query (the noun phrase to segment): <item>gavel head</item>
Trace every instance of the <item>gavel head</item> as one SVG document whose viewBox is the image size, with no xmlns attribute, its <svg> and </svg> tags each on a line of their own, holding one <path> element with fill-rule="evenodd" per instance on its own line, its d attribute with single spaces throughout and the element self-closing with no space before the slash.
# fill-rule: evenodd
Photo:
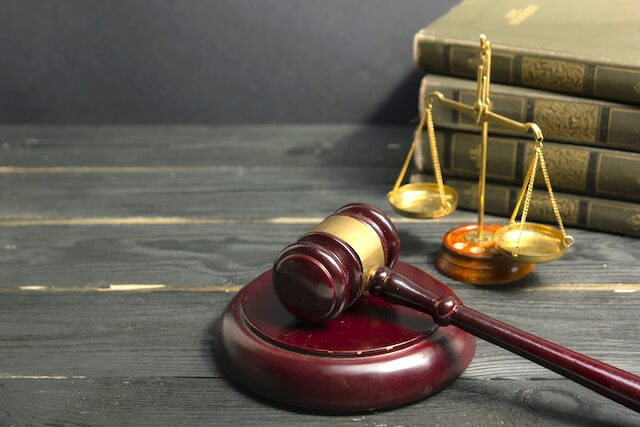
<svg viewBox="0 0 640 427">
<path fill-rule="evenodd" d="M 275 260 L 273 271 L 273 285 L 278 298 L 287 310 L 302 321 L 317 322 L 335 317 L 356 301 L 362 295 L 371 273 L 382 266 L 393 267 L 397 259 L 399 250 L 399 239 L 397 231 L 390 219 L 379 209 L 371 205 L 355 203 L 344 206 L 303 235 L 293 244 L 285 248 Z"/>
</svg>

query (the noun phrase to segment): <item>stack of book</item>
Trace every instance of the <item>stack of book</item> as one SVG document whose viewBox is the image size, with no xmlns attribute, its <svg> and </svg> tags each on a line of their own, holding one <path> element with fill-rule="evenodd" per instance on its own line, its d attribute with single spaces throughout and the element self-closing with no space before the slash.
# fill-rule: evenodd
<svg viewBox="0 0 640 427">
<path fill-rule="evenodd" d="M 541 0 L 532 5 L 517 7 L 509 0 L 465 0 L 435 22 L 417 33 L 414 40 L 414 58 L 418 68 L 426 73 L 420 89 L 420 110 L 423 114 L 425 94 L 440 90 L 446 97 L 472 105 L 476 95 L 475 77 L 480 34 L 484 32 L 492 43 L 492 65 L 490 95 L 494 112 L 521 122 L 536 122 L 545 136 L 543 151 L 558 204 L 566 225 L 636 236 L 640 236 L 640 106 L 640 51 L 636 44 L 640 36 L 640 18 L 636 3 L 623 1 L 599 2 Z M 476 210 L 480 146 L 479 127 L 466 117 L 435 101 L 432 107 L 442 167 L 448 184 L 460 193 L 459 207 Z M 491 124 L 488 145 L 485 209 L 487 213 L 510 216 L 533 153 L 533 141 L 529 135 Z M 529 214 L 531 220 L 554 222 L 553 212 L 539 172 Z M 418 172 L 411 180 L 420 180 L 432 170 L 426 132 L 415 153 L 414 161 Z"/>
</svg>

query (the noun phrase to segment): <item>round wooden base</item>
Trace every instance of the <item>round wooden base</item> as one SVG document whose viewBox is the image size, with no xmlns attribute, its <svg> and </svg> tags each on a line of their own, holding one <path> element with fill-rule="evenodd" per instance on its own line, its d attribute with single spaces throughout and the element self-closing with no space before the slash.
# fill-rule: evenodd
<svg viewBox="0 0 640 427">
<path fill-rule="evenodd" d="M 436 267 L 443 274 L 456 280 L 477 285 L 497 285 L 511 283 L 524 277 L 534 270 L 534 264 L 516 262 L 502 255 L 495 246 L 493 235 L 503 225 L 493 224 L 485 224 L 483 228 L 483 238 L 479 242 L 477 238 L 478 224 L 468 224 L 450 230 L 443 236 L 443 247 L 436 257 Z"/>
<path fill-rule="evenodd" d="M 365 411 L 402 405 L 435 393 L 456 379 L 468 366 L 475 351 L 475 337 L 453 326 L 437 327 L 429 316 L 408 308 L 390 304 L 372 296 L 363 296 L 343 315 L 320 325 L 301 324 L 279 304 L 272 286 L 272 271 L 267 271 L 243 288 L 228 305 L 221 318 L 216 350 L 217 358 L 225 374 L 249 389 L 268 398 L 299 407 L 335 411 Z M 398 263 L 397 269 L 438 294 L 453 294 L 449 289 L 426 278 L 426 273 L 407 264 Z"/>
</svg>

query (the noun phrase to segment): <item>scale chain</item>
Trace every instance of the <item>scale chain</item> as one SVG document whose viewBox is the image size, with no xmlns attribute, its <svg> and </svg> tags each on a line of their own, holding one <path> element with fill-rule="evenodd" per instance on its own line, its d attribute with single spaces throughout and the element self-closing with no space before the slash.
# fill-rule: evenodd
<svg viewBox="0 0 640 427">
<path fill-rule="evenodd" d="M 529 208 L 534 184 L 538 160 L 540 153 L 536 146 L 536 152 L 534 157 L 530 175 L 529 176 L 529 181 L 527 185 L 527 190 L 521 218 L 517 244 L 514 253 L 513 251 L 514 256 L 518 257 L 520 250 L 520 246 L 522 234 L 528 213 Z"/>
<path fill-rule="evenodd" d="M 408 153 L 404 163 L 393 187 L 392 193 L 395 193 L 399 188 L 404 178 L 409 165 L 411 159 L 416 147 L 418 140 L 421 136 L 421 133 L 425 123 L 427 114 L 425 113 L 421 119 L 419 124 L 414 133 L 414 136 Z"/>
<path fill-rule="evenodd" d="M 529 163 L 529 167 L 521 188 L 518 198 L 510 219 L 510 224 L 516 223 L 514 222 L 520 209 L 521 204 L 527 189 L 529 180 L 532 172 L 533 166 L 533 161 Z"/>
<path fill-rule="evenodd" d="M 553 211 L 557 222 L 561 231 L 565 245 L 567 238 L 557 203 L 552 188 L 543 154 L 542 155 L 541 144 L 540 143 L 540 147 L 535 147 L 539 152 L 539 158 L 541 167 L 543 174 L 544 179 L 548 192 L 551 202 Z"/>
<path fill-rule="evenodd" d="M 429 141 L 432 163 L 440 197 L 443 208 L 447 208 L 449 203 L 446 201 L 441 170 L 435 135 L 434 126 L 432 116 L 432 106 L 430 103 L 425 112 L 427 123 L 427 132 Z"/>
</svg>

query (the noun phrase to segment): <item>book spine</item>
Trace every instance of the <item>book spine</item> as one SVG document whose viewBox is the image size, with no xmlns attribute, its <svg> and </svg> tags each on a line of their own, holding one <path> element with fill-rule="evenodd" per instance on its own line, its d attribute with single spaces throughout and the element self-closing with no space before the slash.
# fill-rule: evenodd
<svg viewBox="0 0 640 427">
<path fill-rule="evenodd" d="M 611 103 L 572 99 L 563 100 L 561 96 L 543 97 L 539 91 L 509 91 L 508 87 L 493 85 L 491 94 L 492 110 L 499 114 L 521 122 L 536 122 L 540 127 L 546 140 L 568 142 L 573 144 L 594 146 L 640 152 L 640 109 Z M 424 78 L 420 90 L 420 103 L 422 112 L 426 94 L 435 90 L 442 92 L 446 97 L 468 104 L 473 104 L 477 92 L 461 82 L 456 85 L 456 79 L 439 80 L 437 76 L 429 75 Z M 433 102 L 434 123 L 438 126 L 459 130 L 478 131 L 478 127 L 468 117 L 448 108 L 439 102 Z M 521 133 L 496 125 L 491 127 L 491 133 L 520 136 Z"/>
<path fill-rule="evenodd" d="M 567 193 L 593 195 L 599 197 L 640 202 L 640 153 L 617 151 L 557 143 L 544 142 L 543 153 L 553 188 Z M 521 185 L 534 153 L 534 145 L 531 140 L 490 136 L 488 140 L 487 161 L 487 176 L 491 181 L 514 185 Z M 480 135 L 444 130 L 437 130 L 436 137 L 441 164 L 447 176 L 458 177 L 477 177 L 480 165 Z M 432 166 L 426 131 L 419 140 L 414 157 L 414 164 L 419 172 L 432 172 Z M 545 188 L 542 175 L 538 169 L 536 180 L 537 187 Z"/>
<path fill-rule="evenodd" d="M 492 81 L 513 85 L 538 88 L 569 94 L 612 100 L 627 103 L 640 104 L 640 69 L 616 66 L 609 64 L 588 63 L 572 58 L 549 54 L 543 51 L 520 51 L 504 46 L 494 44 L 492 51 Z M 447 39 L 420 32 L 414 37 L 414 60 L 418 68 L 426 72 L 430 72 L 475 79 L 476 75 L 476 64 L 475 60 L 478 50 L 477 43 L 463 40 Z"/>
<path fill-rule="evenodd" d="M 565 226 L 583 228 L 591 230 L 602 231 L 637 237 L 640 237 L 640 204 L 587 197 L 555 192 L 554 194 Z M 508 186 L 487 182 L 485 196 L 485 209 L 486 213 L 507 217 L 510 216 L 520 190 L 520 186 Z M 547 192 L 543 190 L 534 190 L 532 197 L 527 220 L 550 223 L 555 225 L 555 219 Z M 450 179 L 446 183 L 455 189 L 459 195 L 458 206 L 463 209 L 477 210 L 477 181 Z M 411 182 L 432 181 L 431 177 L 420 174 L 414 174 L 411 178 Z"/>
</svg>

